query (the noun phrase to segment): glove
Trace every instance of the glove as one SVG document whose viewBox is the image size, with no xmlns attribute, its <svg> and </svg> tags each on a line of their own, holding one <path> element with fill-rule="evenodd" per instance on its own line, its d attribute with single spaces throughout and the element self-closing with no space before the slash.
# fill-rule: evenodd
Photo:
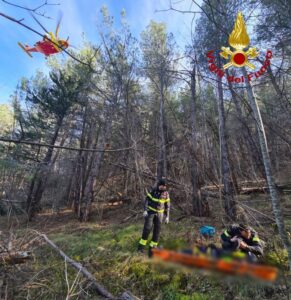
<svg viewBox="0 0 291 300">
<path fill-rule="evenodd" d="M 230 240 L 233 244 L 234 242 L 234 245 L 236 248 L 237 251 L 240 247 L 240 245 L 242 241 L 242 239 L 236 236 L 230 239 Z"/>
<path fill-rule="evenodd" d="M 165 223 L 168 224 L 169 222 L 169 217 L 166 217 L 165 219 Z"/>
<path fill-rule="evenodd" d="M 230 240 L 231 242 L 235 242 L 239 241 L 239 238 L 236 236 L 232 237 Z"/>
<path fill-rule="evenodd" d="M 143 217 L 147 217 L 148 216 L 148 212 L 146 211 L 143 212 Z"/>
</svg>

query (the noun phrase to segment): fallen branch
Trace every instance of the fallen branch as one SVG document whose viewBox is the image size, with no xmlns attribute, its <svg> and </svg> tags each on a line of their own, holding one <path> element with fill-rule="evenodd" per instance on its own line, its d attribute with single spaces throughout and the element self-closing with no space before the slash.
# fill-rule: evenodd
<svg viewBox="0 0 291 300">
<path fill-rule="evenodd" d="M 129 216 L 124 219 L 123 219 L 121 223 L 124 223 L 135 217 L 140 214 L 142 213 L 140 212 L 135 212 L 135 213 Z"/>
<path fill-rule="evenodd" d="M 138 300 L 140 299 L 130 293 L 131 292 L 127 291 L 123 293 L 121 297 L 116 300 Z"/>
<path fill-rule="evenodd" d="M 20 200 L 14 200 L 0 199 L 0 201 L 10 203 L 26 203 L 26 201 Z"/>
<path fill-rule="evenodd" d="M 2 142 L 20 144 L 25 144 L 29 145 L 42 147 L 53 148 L 68 150 L 75 151 L 94 152 L 116 152 L 132 150 L 134 148 L 130 147 L 118 149 L 95 149 L 79 148 L 69 147 L 57 145 L 53 145 L 44 143 L 41 143 L 30 141 L 21 140 L 9 139 L 1 137 L 0 136 L 0 141 Z M 1 16 L 1 11 L 0 14 Z"/>
<path fill-rule="evenodd" d="M 81 273 L 89 280 L 92 285 L 93 289 L 100 295 L 103 296 L 108 299 L 115 299 L 115 297 L 110 293 L 101 285 L 97 282 L 92 274 L 84 267 L 79 263 L 75 261 L 69 257 L 60 249 L 44 234 L 37 232 L 46 242 L 49 246 L 55 250 L 72 266 Z"/>
<path fill-rule="evenodd" d="M 186 218 L 191 216 L 191 214 L 186 214 L 184 215 L 183 215 L 177 218 L 175 221 L 176 222 L 180 221 Z"/>
<path fill-rule="evenodd" d="M 93 275 L 84 267 L 79 263 L 75 261 L 69 257 L 58 247 L 44 234 L 42 234 L 36 231 L 37 234 L 44 239 L 49 246 L 55 250 L 73 267 L 86 277 L 91 284 L 91 287 L 100 295 L 106 298 L 106 299 L 127 300 L 138 300 L 138 298 L 134 296 L 129 292 L 127 291 L 122 294 L 121 297 L 116 298 L 101 285 L 97 282 Z"/>
<path fill-rule="evenodd" d="M 246 188 L 242 188 L 240 192 L 241 195 L 247 195 L 253 193 L 266 193 L 268 192 L 268 188 L 266 187 L 244 187 Z"/>
<path fill-rule="evenodd" d="M 134 173 L 138 173 L 137 172 L 134 168 L 131 168 L 123 164 L 119 163 L 117 164 L 112 162 L 108 162 L 109 164 L 120 168 L 124 170 L 127 170 Z M 145 171 L 139 171 L 140 175 L 143 177 L 149 178 L 153 180 L 156 180 L 156 176 L 152 174 Z M 185 189 L 189 189 L 188 186 L 180 182 L 178 182 L 168 178 L 167 181 L 173 185 L 175 185 L 183 187 Z"/>
<path fill-rule="evenodd" d="M 267 215 L 247 205 L 242 203 L 239 203 L 239 205 L 243 206 L 248 209 L 253 211 L 261 215 L 270 220 L 274 223 L 275 221 L 275 219 L 271 217 L 270 217 Z"/>
</svg>

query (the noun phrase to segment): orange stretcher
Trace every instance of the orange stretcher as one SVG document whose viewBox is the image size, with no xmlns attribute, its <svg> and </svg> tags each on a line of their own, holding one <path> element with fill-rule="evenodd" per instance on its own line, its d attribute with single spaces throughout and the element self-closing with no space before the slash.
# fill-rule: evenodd
<svg viewBox="0 0 291 300">
<path fill-rule="evenodd" d="M 274 281 L 277 277 L 278 273 L 278 269 L 274 267 L 265 265 L 255 264 L 250 263 L 245 261 L 239 261 L 229 258 L 222 258 L 216 259 L 208 257 L 204 255 L 196 255 L 186 254 L 168 250 L 155 248 L 152 251 L 152 257 L 162 259 L 160 260 L 181 264 L 185 266 L 217 271 L 233 275 L 245 275 L 267 281 Z"/>
</svg>

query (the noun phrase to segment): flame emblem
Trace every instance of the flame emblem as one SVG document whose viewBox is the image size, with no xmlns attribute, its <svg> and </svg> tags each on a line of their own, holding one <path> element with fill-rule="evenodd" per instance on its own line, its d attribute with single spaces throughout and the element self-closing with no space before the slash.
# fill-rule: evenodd
<svg viewBox="0 0 291 300">
<path fill-rule="evenodd" d="M 255 69 L 255 66 L 249 62 L 249 59 L 253 59 L 257 57 L 259 53 L 255 47 L 250 47 L 246 52 L 242 50 L 248 47 L 250 40 L 247 32 L 242 13 L 240 11 L 237 16 L 233 30 L 229 36 L 228 42 L 230 46 L 236 50 L 232 52 L 229 47 L 221 47 L 222 52 L 220 52 L 220 56 L 228 60 L 230 55 L 230 62 L 224 65 L 223 68 L 226 69 L 231 66 L 240 67 L 246 66 L 252 69 Z"/>
</svg>

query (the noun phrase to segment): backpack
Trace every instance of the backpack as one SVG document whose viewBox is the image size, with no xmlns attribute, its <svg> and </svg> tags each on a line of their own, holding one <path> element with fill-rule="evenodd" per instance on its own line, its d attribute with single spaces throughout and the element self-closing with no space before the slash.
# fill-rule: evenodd
<svg viewBox="0 0 291 300">
<path fill-rule="evenodd" d="M 210 226 L 205 226 L 207 225 L 200 227 L 199 232 L 202 236 L 207 238 L 212 237 L 213 237 L 216 231 L 214 227 Z"/>
</svg>

